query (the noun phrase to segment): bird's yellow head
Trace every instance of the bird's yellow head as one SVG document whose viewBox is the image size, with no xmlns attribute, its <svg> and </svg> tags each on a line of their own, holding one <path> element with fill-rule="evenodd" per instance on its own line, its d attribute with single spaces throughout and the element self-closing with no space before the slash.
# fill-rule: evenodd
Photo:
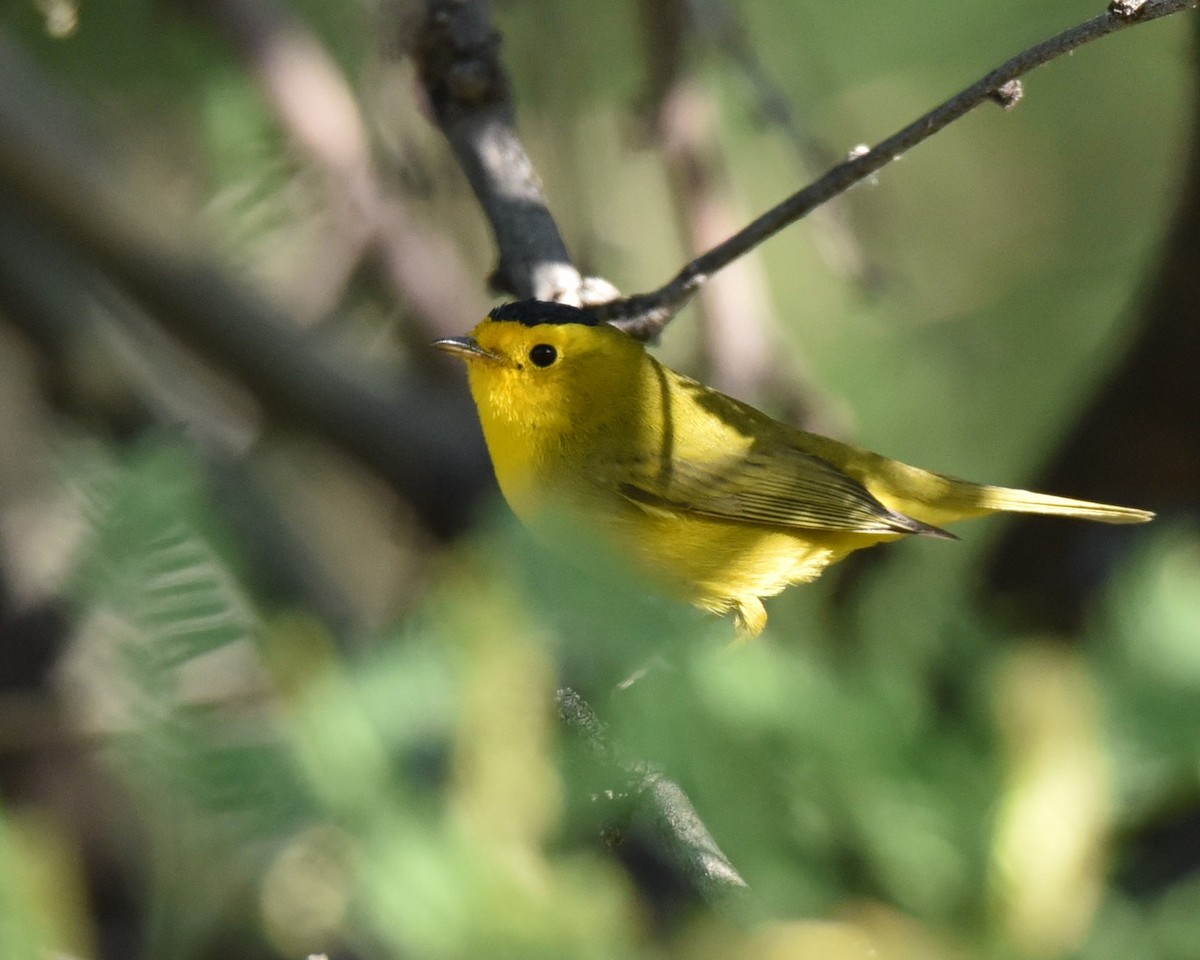
<svg viewBox="0 0 1200 960">
<path fill-rule="evenodd" d="M 469 384 L 485 428 L 498 427 L 524 434 L 536 431 L 544 436 L 578 431 L 601 418 L 606 419 L 635 391 L 644 352 L 642 344 L 586 311 L 558 303 L 529 300 L 497 306 L 468 336 L 438 340 L 434 345 L 467 361 Z"/>
</svg>

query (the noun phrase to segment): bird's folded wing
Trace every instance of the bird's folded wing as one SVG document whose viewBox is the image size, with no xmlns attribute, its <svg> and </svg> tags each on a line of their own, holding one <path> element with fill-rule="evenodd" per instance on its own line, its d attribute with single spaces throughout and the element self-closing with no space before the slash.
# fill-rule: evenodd
<svg viewBox="0 0 1200 960">
<path fill-rule="evenodd" d="M 618 486 L 623 496 L 645 509 L 674 511 L 735 522 L 787 528 L 848 531 L 866 533 L 922 533 L 947 536 L 943 531 L 885 507 L 861 484 L 822 459 L 792 448 L 765 454 L 748 454 L 702 462 L 674 457 L 664 470 L 661 463 L 624 464 Z"/>
</svg>

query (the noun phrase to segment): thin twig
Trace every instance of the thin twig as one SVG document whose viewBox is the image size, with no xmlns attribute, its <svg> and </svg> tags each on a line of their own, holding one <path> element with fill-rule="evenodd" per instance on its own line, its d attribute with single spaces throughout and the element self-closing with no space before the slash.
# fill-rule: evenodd
<svg viewBox="0 0 1200 960">
<path fill-rule="evenodd" d="M 816 181 L 783 201 L 722 243 L 688 263 L 673 279 L 659 289 L 591 308 L 603 318 L 642 340 L 654 339 L 708 277 L 835 196 L 874 173 L 982 103 L 994 101 L 996 92 L 1018 77 L 1085 44 L 1132 25 L 1148 22 L 1195 7 L 1198 0 L 1147 0 L 1131 12 L 1128 2 L 1028 48 L 874 147 L 834 167 Z"/>
<path fill-rule="evenodd" d="M 694 255 L 728 236 L 745 218 L 730 190 L 731 174 L 714 129 L 718 107 L 715 99 L 684 73 L 682 48 L 688 25 L 713 13 L 723 33 L 735 34 L 737 48 L 755 64 L 764 85 L 770 80 L 751 51 L 740 24 L 722 0 L 650 0 L 640 5 L 646 80 L 638 107 L 664 161 L 685 248 Z M 832 399 L 822 393 L 802 367 L 792 362 L 782 374 L 772 333 L 775 313 L 761 259 L 746 255 L 705 286 L 700 296 L 700 311 L 703 378 L 725 392 L 745 400 L 769 399 L 774 406 L 786 411 L 789 421 L 813 431 L 835 435 L 843 431 Z M 831 227 L 825 248 L 848 251 L 856 245 L 846 230 Z M 771 88 L 785 117 L 790 114 L 786 99 L 777 85 Z M 861 255 L 838 257 L 839 264 L 864 263 Z M 836 205 L 828 205 L 817 213 L 836 220 Z M 801 141 L 806 137 L 787 119 L 789 133 Z M 765 103 L 759 109 L 775 116 Z"/>
<path fill-rule="evenodd" d="M 711 97 L 696 84 L 681 82 L 664 93 L 654 122 L 686 248 L 695 251 L 706 249 L 744 221 L 743 212 L 737 209 L 729 190 L 729 170 L 713 132 L 715 108 Z M 774 349 L 769 340 L 772 308 L 762 265 L 758 257 L 750 254 L 737 262 L 702 290 L 699 301 L 702 308 L 705 357 L 705 379 L 727 393 L 745 398 L 760 396 L 774 366 Z"/>
<path fill-rule="evenodd" d="M 642 5 L 642 27 L 647 93 L 644 97 L 646 122 L 663 160 L 684 248 L 692 253 L 705 250 L 728 234 L 745 220 L 729 194 L 730 173 L 714 133 L 716 107 L 711 96 L 681 71 L 681 48 L 688 7 L 682 0 L 655 0 Z M 747 256 L 706 287 L 700 297 L 705 378 L 721 390 L 744 399 L 758 399 L 773 367 L 768 341 L 770 306 L 761 264 L 756 257 Z"/>
<path fill-rule="evenodd" d="M 764 123 L 779 129 L 791 145 L 801 172 L 805 177 L 836 163 L 840 159 L 836 151 L 817 137 L 798 119 L 789 96 L 759 55 L 738 15 L 728 0 L 688 0 L 691 16 L 703 33 L 740 71 L 750 89 L 754 107 Z M 832 270 L 867 288 L 878 287 L 883 273 L 876 264 L 871 263 L 855 235 L 850 221 L 848 208 L 838 203 L 828 203 L 813 211 L 813 234 L 818 252 Z"/>
<path fill-rule="evenodd" d="M 699 292 L 703 378 L 728 394 L 751 401 L 769 397 L 773 404 L 788 411 L 789 421 L 823 433 L 837 433 L 840 425 L 835 402 L 823 393 L 799 363 L 779 364 L 779 345 L 775 340 L 775 311 L 761 258 L 753 252 L 730 265 Z M 680 225 L 689 250 L 704 250 L 745 221 L 735 200 L 730 194 L 728 165 L 711 130 L 715 106 L 708 94 L 694 83 L 680 82 L 662 95 L 654 122 Z"/>
</svg>

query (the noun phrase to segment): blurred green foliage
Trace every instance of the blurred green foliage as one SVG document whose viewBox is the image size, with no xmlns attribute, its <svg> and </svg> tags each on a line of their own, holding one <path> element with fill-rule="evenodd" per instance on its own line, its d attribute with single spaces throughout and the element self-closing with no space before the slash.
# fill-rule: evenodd
<svg viewBox="0 0 1200 960">
<path fill-rule="evenodd" d="M 618 956 L 655 955 L 634 892 L 594 844 L 595 812 L 564 807 L 567 774 L 551 715 L 556 661 L 573 664 L 575 680 L 607 682 L 657 650 L 666 655 L 643 680 L 604 701 L 614 740 L 629 754 L 676 774 L 768 913 L 782 917 L 837 913 L 866 892 L 968 943 L 995 941 L 981 918 L 998 909 L 988 887 L 1006 764 L 997 739 L 993 675 L 1011 658 L 960 610 L 953 626 L 973 649 L 952 679 L 966 706 L 948 716 L 939 710 L 927 675 L 901 663 L 871 665 L 817 643 L 769 641 L 730 651 L 718 627 L 649 599 L 597 561 L 586 576 L 564 566 L 506 524 L 465 547 L 420 616 L 350 666 L 322 627 L 308 618 L 258 613 L 217 544 L 229 539 L 196 484 L 204 470 L 180 444 L 152 442 L 122 462 L 89 448 L 73 474 L 95 524 L 76 576 L 83 632 L 72 671 L 72 701 L 139 803 L 154 908 L 152 956 L 193 956 L 229 929 L 252 929 L 284 955 L 340 945 L 423 956 Z M 1070 658 L 1104 705 L 1105 730 L 1082 722 L 1080 748 L 1111 750 L 1119 818 L 1173 791 L 1195 788 L 1195 671 L 1164 670 L 1142 647 L 1172 643 L 1196 612 L 1193 592 L 1174 587 L 1196 557 L 1194 543 L 1174 534 L 1158 538 L 1128 564 L 1098 627 L 1092 666 Z M 1124 943 L 1162 938 L 1164 958 L 1195 908 L 1182 891 L 1141 911 L 1118 897 L 1099 913 L 1097 932 L 1116 927 Z M 1057 736 L 1063 728 L 1038 729 L 1036 712 L 1018 737 Z M 1115 956 L 1101 941 L 1081 956 Z"/>
<path fill-rule="evenodd" d="M 150 436 L 124 450 L 87 437 L 53 454 L 87 532 L 70 554 L 73 634 L 59 678 L 70 725 L 128 797 L 119 870 L 139 881 L 150 957 L 300 956 L 325 950 L 367 957 L 702 957 L 719 942 L 730 956 L 855 956 L 864 935 L 883 957 L 1194 957 L 1200 937 L 1200 883 L 1195 874 L 1145 893 L 1120 885 L 1128 834 L 1200 797 L 1200 550 L 1195 527 L 1166 518 L 1135 542 L 1077 639 L 1017 636 L 972 598 L 980 560 L 999 524 L 964 529 L 962 544 L 899 543 L 863 575 L 849 610 L 838 603 L 833 578 L 776 599 L 763 642 L 730 650 L 727 626 L 646 596 L 596 550 L 582 569 L 547 555 L 497 512 L 467 543 L 434 550 L 406 525 L 401 508 L 330 453 L 281 440 L 264 475 L 320 567 L 361 606 L 358 627 L 328 624 L 258 589 L 247 538 L 219 506 L 205 457 L 177 438 Z M 1133 29 L 1034 74 L 1015 113 L 984 110 L 947 130 L 847 198 L 860 236 L 888 275 L 873 295 L 831 272 L 803 225 L 774 238 L 761 252 L 783 339 L 854 412 L 860 441 L 884 453 L 967 476 L 1016 484 L 1035 470 L 1121 348 L 1138 289 L 1172 206 L 1187 116 L 1188 23 Z M 83 95 L 117 151 L 144 169 L 148 197 L 181 196 L 207 220 L 225 255 L 251 273 L 306 229 L 320 196 L 251 81 L 213 34 L 164 5 L 130 2 L 80 5 L 75 32 L 50 38 L 34 4 L 16 5 L 9 27 L 65 85 Z M 524 128 L 559 220 L 592 269 L 631 291 L 663 282 L 684 259 L 661 167 L 630 114 L 644 75 L 635 5 L 498 4 Z M 1094 12 L 1091 3 L 753 3 L 741 4 L 755 48 L 792 97 L 804 126 L 839 151 L 888 134 L 1016 50 Z M 562 681 L 592 697 L 621 753 L 677 780 L 749 887 L 758 910 L 660 920 L 649 897 L 598 838 L 611 809 L 592 796 L 552 704 Z M 31 820 L 24 800 L 0 821 L 0 957 L 95 952 L 80 860 L 69 855 L 77 825 Z M 778 133 L 755 120 L 743 77 L 709 48 L 691 43 L 687 61 L 718 106 L 733 195 L 749 218 L 808 180 Z M 482 278 L 493 256 L 456 175 L 413 116 L 370 115 L 389 176 L 429 187 L 414 203 L 458 241 Z M 309 2 L 294 9 L 317 29 L 370 107 L 382 75 L 367 9 Z M 398 572 L 390 606 L 355 592 L 381 564 Z M 685 312 L 666 335 L 665 356 L 688 354 L 696 318 Z M 335 496 L 297 492 L 327 470 L 349 476 Z M 368 290 L 358 323 L 393 314 Z M 838 918 L 847 928 L 773 926 L 805 918 Z"/>
</svg>

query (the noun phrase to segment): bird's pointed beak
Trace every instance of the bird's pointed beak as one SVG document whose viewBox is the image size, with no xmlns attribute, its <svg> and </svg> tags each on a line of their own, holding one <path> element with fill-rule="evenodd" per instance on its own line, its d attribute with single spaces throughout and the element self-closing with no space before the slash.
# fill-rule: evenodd
<svg viewBox="0 0 1200 960">
<path fill-rule="evenodd" d="M 450 354 L 458 356 L 465 360 L 485 359 L 495 362 L 502 362 L 503 358 L 498 354 L 484 348 L 473 338 L 468 336 L 444 338 L 434 341 L 432 345 L 436 348 Z"/>
</svg>

